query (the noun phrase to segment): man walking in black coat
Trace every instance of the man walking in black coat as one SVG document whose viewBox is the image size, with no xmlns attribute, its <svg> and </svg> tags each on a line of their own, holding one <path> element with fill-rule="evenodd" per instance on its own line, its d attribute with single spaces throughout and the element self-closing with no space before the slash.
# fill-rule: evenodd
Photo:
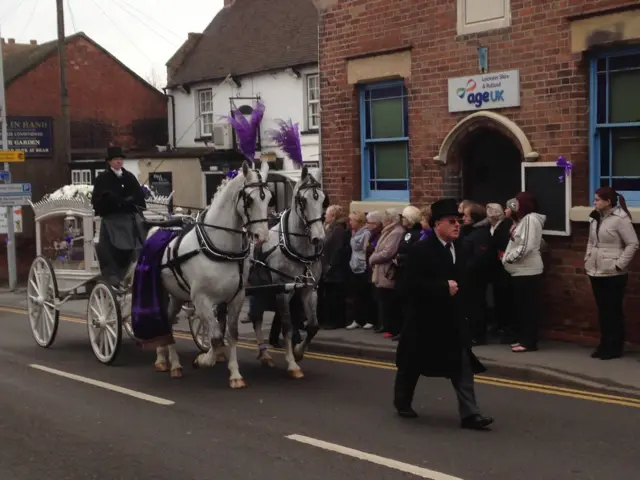
<svg viewBox="0 0 640 480">
<path fill-rule="evenodd" d="M 398 368 L 396 377 L 394 405 L 399 415 L 405 418 L 414 418 L 418 416 L 411 406 L 417 382 L 420 376 L 450 378 L 457 395 L 462 428 L 483 429 L 493 422 L 493 418 L 482 415 L 476 402 L 474 387 L 474 374 L 486 370 L 472 352 L 470 327 L 465 317 L 464 304 L 465 280 L 465 253 L 458 239 L 460 234 L 459 215 L 456 202 L 452 199 L 444 199 L 433 203 L 430 225 L 435 232 L 426 239 L 417 243 L 411 251 L 407 264 L 406 280 L 405 284 L 410 293 L 409 302 L 410 314 L 406 321 L 397 349 L 396 364 Z"/>
</svg>

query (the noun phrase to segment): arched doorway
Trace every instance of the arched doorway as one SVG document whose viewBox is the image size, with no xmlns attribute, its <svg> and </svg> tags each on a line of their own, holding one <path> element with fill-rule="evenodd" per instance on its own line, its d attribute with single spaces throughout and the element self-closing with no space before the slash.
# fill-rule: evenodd
<svg viewBox="0 0 640 480">
<path fill-rule="evenodd" d="M 525 161 L 532 162 L 538 159 L 539 155 L 532 147 L 527 137 L 517 124 L 503 115 L 490 111 L 479 111 L 464 117 L 452 128 L 443 141 L 437 156 L 433 157 L 436 163 L 443 165 L 443 195 L 464 198 L 482 203 L 494 202 L 503 204 L 510 198 L 514 197 L 521 190 L 521 162 Z"/>
<path fill-rule="evenodd" d="M 521 169 L 522 153 L 511 139 L 496 129 L 484 127 L 480 127 L 470 132 L 462 139 L 458 151 L 462 169 L 462 197 L 482 204 L 497 203 L 504 205 L 507 200 L 514 197 L 521 190 Z"/>
</svg>

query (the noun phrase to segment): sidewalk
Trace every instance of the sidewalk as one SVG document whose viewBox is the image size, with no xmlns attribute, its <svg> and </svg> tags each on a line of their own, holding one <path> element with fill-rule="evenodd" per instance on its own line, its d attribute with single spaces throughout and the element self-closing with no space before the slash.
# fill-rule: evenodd
<svg viewBox="0 0 640 480">
<path fill-rule="evenodd" d="M 508 346 L 495 344 L 475 347 L 474 352 L 489 369 L 488 374 L 523 381 L 547 383 L 591 389 L 601 389 L 628 395 L 640 395 L 640 351 L 629 351 L 624 358 L 608 361 L 590 359 L 592 349 L 568 343 L 547 341 L 541 343 L 539 351 L 521 354 L 513 354 Z M 370 331 L 359 330 L 349 331 L 340 328 L 339 330 L 320 330 L 311 345 L 310 351 L 358 357 L 394 363 L 396 343 Z M 24 287 L 13 294 L 6 289 L 0 289 L 0 306 L 26 309 L 26 296 Z M 65 315 L 82 318 L 86 316 L 86 299 L 67 302 L 60 311 Z M 240 323 L 239 330 L 241 339 L 251 343 L 256 343 L 252 325 Z M 187 320 L 182 317 L 176 327 L 176 331 L 189 332 Z M 274 313 L 266 312 L 263 327 L 268 333 Z M 245 319 L 249 304 L 245 304 L 241 316 L 241 320 Z"/>
</svg>

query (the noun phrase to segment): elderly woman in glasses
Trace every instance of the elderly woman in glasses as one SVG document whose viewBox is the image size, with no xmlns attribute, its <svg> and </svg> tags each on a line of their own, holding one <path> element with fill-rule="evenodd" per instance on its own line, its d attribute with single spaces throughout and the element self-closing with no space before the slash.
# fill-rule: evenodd
<svg viewBox="0 0 640 480">
<path fill-rule="evenodd" d="M 396 284 L 393 273 L 393 261 L 396 256 L 399 244 L 403 239 L 404 229 L 400 222 L 399 215 L 395 209 L 386 209 L 383 215 L 382 222 L 383 228 L 374 250 L 369 259 L 369 264 L 372 270 L 372 281 L 376 288 L 376 295 L 378 303 L 379 327 L 376 332 L 385 334 L 388 338 L 392 336 L 391 332 L 399 331 L 395 324 L 397 318 L 397 311 Z"/>
<path fill-rule="evenodd" d="M 398 248 L 398 252 L 394 261 L 396 281 L 397 283 L 396 288 L 401 305 L 406 305 L 406 293 L 408 289 L 405 280 L 406 262 L 413 245 L 421 239 L 423 227 L 421 223 L 422 215 L 421 211 L 415 206 L 407 206 L 402 213 L 402 224 L 405 229 L 405 234 Z M 403 311 L 398 313 L 400 320 L 396 323 L 394 331 L 390 332 L 394 341 L 398 341 L 406 313 Z"/>
</svg>

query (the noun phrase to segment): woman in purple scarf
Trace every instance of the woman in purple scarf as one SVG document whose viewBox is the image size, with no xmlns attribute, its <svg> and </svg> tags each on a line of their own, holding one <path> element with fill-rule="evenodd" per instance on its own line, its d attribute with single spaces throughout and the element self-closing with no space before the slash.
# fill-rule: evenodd
<svg viewBox="0 0 640 480">
<path fill-rule="evenodd" d="M 425 239 L 433 232 L 429 225 L 429 222 L 431 218 L 431 208 L 428 206 L 420 209 L 421 217 L 421 224 L 422 228 L 420 237 L 419 242 Z"/>
</svg>

